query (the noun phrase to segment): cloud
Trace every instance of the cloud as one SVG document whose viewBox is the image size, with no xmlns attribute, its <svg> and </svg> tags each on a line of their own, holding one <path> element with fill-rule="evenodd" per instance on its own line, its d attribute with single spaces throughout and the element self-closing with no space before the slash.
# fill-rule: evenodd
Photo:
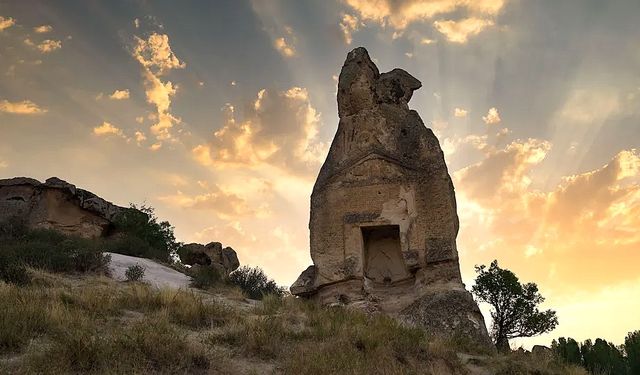
<svg viewBox="0 0 640 375">
<path fill-rule="evenodd" d="M 420 22 L 425 23 L 440 15 L 446 15 L 450 17 L 456 15 L 457 19 L 440 20 L 433 22 L 434 28 L 442 33 L 450 42 L 465 43 L 469 37 L 477 34 L 494 23 L 493 19 L 501 12 L 508 0 L 384 0 L 345 0 L 346 4 L 356 11 L 363 21 L 369 21 L 377 23 L 384 27 L 388 26 L 394 29 L 394 35 L 398 36 L 412 23 Z"/>
<path fill-rule="evenodd" d="M 93 128 L 93 133 L 98 136 L 105 136 L 114 135 L 122 137 L 124 137 L 122 130 L 105 121 L 99 126 Z"/>
<path fill-rule="evenodd" d="M 124 89 L 126 90 L 115 90 L 109 97 L 110 99 L 115 100 L 120 100 L 129 99 L 130 95 L 130 93 L 128 89 Z"/>
<path fill-rule="evenodd" d="M 340 23 L 340 28 L 343 34 L 344 40 L 347 45 L 350 45 L 352 42 L 352 34 L 359 29 L 361 23 L 357 17 L 349 14 L 343 14 L 342 19 Z"/>
<path fill-rule="evenodd" d="M 50 53 L 63 47 L 61 41 L 55 40 L 50 40 L 48 39 L 43 41 L 38 44 L 33 42 L 31 39 L 28 38 L 23 41 L 27 46 L 35 48 L 39 51 L 44 54 Z"/>
<path fill-rule="evenodd" d="M 550 184 L 547 190 L 534 185 L 532 175 L 551 151 L 551 144 L 545 140 L 527 139 L 512 142 L 503 149 L 488 151 L 481 161 L 455 173 L 454 178 L 458 200 L 461 225 L 459 247 L 465 254 L 464 259 L 474 263 L 486 263 L 498 259 L 525 279 L 534 279 L 557 301 L 579 290 L 592 290 L 624 281 L 637 274 L 634 265 L 640 263 L 640 234 L 637 230 L 640 226 L 640 153 L 634 149 L 621 151 L 602 167 L 573 175 L 565 176 L 556 184 Z"/>
<path fill-rule="evenodd" d="M 145 40 L 136 36 L 133 54 L 134 58 L 144 67 L 155 74 L 160 76 L 174 69 L 184 68 L 186 64 L 180 61 L 170 47 L 168 35 L 153 33 Z"/>
<path fill-rule="evenodd" d="M 162 146 L 161 141 L 168 141 L 175 140 L 171 132 L 175 123 L 180 123 L 180 119 L 174 116 L 170 111 L 171 99 L 176 94 L 177 89 L 171 81 L 162 81 L 160 78 L 171 70 L 184 68 L 186 64 L 178 59 L 172 50 L 167 35 L 154 33 L 145 40 L 136 36 L 132 55 L 143 67 L 143 75 L 147 102 L 155 106 L 156 110 L 155 118 L 157 122 L 151 126 L 150 130 L 159 142 L 153 145 L 151 149 L 156 150 Z"/>
<path fill-rule="evenodd" d="M 6 161 L 2 160 L 0 160 L 0 169 L 6 168 L 8 167 L 8 163 Z"/>
<path fill-rule="evenodd" d="M 254 214 L 256 212 L 247 204 L 246 200 L 233 193 L 224 191 L 217 185 L 211 185 L 203 183 L 199 185 L 207 190 L 204 194 L 188 195 L 180 191 L 175 194 L 158 197 L 158 199 L 169 204 L 186 209 L 192 209 L 210 211 L 215 212 L 218 217 L 226 220 Z"/>
<path fill-rule="evenodd" d="M 295 56 L 296 52 L 293 46 L 289 44 L 285 38 L 283 37 L 278 37 L 280 38 L 276 38 L 274 42 L 274 46 L 283 56 L 287 57 L 291 57 Z"/>
<path fill-rule="evenodd" d="M 52 31 L 53 29 L 53 27 L 49 25 L 43 25 L 39 26 L 33 28 L 34 32 L 41 34 L 44 33 L 48 33 Z"/>
<path fill-rule="evenodd" d="M 474 18 L 468 18 L 460 21 L 446 20 L 434 21 L 434 27 L 447 38 L 450 42 L 459 43 L 467 43 L 469 36 L 474 36 L 478 34 L 487 27 L 494 25 L 493 21 L 484 19 Z"/>
<path fill-rule="evenodd" d="M 138 146 L 141 146 L 143 142 L 147 139 L 146 135 L 142 132 L 140 131 L 136 131 L 134 135 L 135 140 Z"/>
<path fill-rule="evenodd" d="M 493 107 L 491 108 L 490 108 L 486 116 L 482 116 L 483 121 L 488 125 L 490 125 L 497 124 L 501 122 L 501 119 L 498 111 L 497 108 Z"/>
<path fill-rule="evenodd" d="M 468 113 L 468 111 L 462 108 L 460 108 L 456 107 L 454 110 L 454 116 L 460 118 L 467 117 Z"/>
<path fill-rule="evenodd" d="M 47 109 L 43 109 L 33 102 L 29 100 L 25 100 L 17 102 L 10 102 L 6 100 L 0 100 L 0 112 L 15 114 L 30 115 L 47 113 Z"/>
<path fill-rule="evenodd" d="M 0 16 L 0 32 L 1 32 L 10 27 L 15 25 L 15 21 L 14 19 L 10 17 L 6 18 L 2 16 Z"/>
<path fill-rule="evenodd" d="M 224 126 L 215 132 L 210 144 L 196 146 L 192 151 L 195 159 L 203 165 L 223 166 L 227 165 L 246 166 L 255 166 L 259 164 L 269 164 L 300 173 L 308 173 L 318 167 L 323 157 L 326 146 L 317 139 L 319 124 L 319 113 L 312 107 L 306 88 L 293 87 L 285 91 L 260 90 L 256 99 L 247 110 L 242 121 L 236 120 L 235 108 L 229 104 L 223 109 L 226 117 Z"/>
</svg>

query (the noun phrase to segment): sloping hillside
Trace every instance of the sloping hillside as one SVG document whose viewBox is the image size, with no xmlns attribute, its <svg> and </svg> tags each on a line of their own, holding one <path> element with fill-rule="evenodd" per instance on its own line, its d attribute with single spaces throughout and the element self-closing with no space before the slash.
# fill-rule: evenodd
<svg viewBox="0 0 640 375">
<path fill-rule="evenodd" d="M 104 276 L 66 276 L 31 270 L 32 282 L 27 286 L 17 286 L 0 282 L 0 373 L 14 374 L 39 373 L 196 373 L 227 374 L 468 374 L 581 374 L 578 370 L 565 369 L 550 358 L 515 355 L 508 357 L 458 354 L 464 351 L 473 351 L 462 342 L 426 336 L 422 330 L 406 327 L 385 316 L 369 316 L 340 308 L 322 308 L 292 297 L 279 298 L 268 296 L 261 302 L 246 300 L 238 289 L 223 284 L 207 291 L 168 288 L 160 289 L 144 283 L 118 281 Z M 172 273 L 158 265 L 153 278 Z M 114 266 L 116 272 L 123 259 L 116 255 Z"/>
</svg>

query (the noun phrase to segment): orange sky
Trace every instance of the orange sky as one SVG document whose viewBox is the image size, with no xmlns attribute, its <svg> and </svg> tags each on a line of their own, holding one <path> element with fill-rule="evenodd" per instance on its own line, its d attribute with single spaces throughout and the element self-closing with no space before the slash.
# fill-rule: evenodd
<svg viewBox="0 0 640 375">
<path fill-rule="evenodd" d="M 401 66 L 423 82 L 410 104 L 439 138 L 455 184 L 461 225 L 458 243 L 463 277 L 468 287 L 474 278 L 473 266 L 496 259 L 524 280 L 537 282 L 549 308 L 557 309 L 561 325 L 551 334 L 515 342 L 527 346 L 567 335 L 579 340 L 602 337 L 619 344 L 628 331 L 640 329 L 640 121 L 640 30 L 636 26 L 640 5 L 630 0 L 593 4 L 579 0 L 556 2 L 512 0 L 403 0 L 295 2 L 231 1 L 188 6 L 168 1 L 59 4 L 44 1 L 0 3 L 0 177 L 29 176 L 42 180 L 56 175 L 122 205 L 145 202 L 156 208 L 159 216 L 175 225 L 179 241 L 220 241 L 237 249 L 242 263 L 261 266 L 280 283 L 289 286 L 310 263 L 307 228 L 310 190 L 337 126 L 335 95 L 338 72 L 347 52 L 360 44 L 367 48 L 382 72 Z"/>
</svg>

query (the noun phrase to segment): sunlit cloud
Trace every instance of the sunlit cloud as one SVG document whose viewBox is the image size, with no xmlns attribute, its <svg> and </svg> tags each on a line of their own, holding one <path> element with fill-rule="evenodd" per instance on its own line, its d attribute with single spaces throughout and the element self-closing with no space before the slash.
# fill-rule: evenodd
<svg viewBox="0 0 640 375">
<path fill-rule="evenodd" d="M 307 173 L 319 166 L 326 146 L 317 139 L 319 123 L 319 114 L 310 104 L 307 89 L 294 87 L 282 92 L 264 89 L 259 92 L 253 104 L 244 115 L 244 121 L 237 121 L 234 107 L 230 104 L 225 107 L 225 125 L 214 133 L 214 137 L 209 144 L 196 146 L 192 151 L 195 159 L 203 165 L 223 166 L 228 165 L 253 166 L 263 163 L 274 165 L 301 173 Z"/>
<path fill-rule="evenodd" d="M 98 136 L 106 136 L 113 135 L 117 136 L 124 137 L 123 131 L 110 123 L 105 121 L 99 126 L 93 128 L 93 133 Z"/>
<path fill-rule="evenodd" d="M 0 100 L 0 112 L 22 115 L 34 115 L 46 113 L 47 109 L 42 108 L 33 102 L 29 100 L 25 100 L 17 102 L 10 102 L 6 100 Z"/>
<path fill-rule="evenodd" d="M 49 25 L 43 25 L 35 27 L 33 29 L 35 33 L 43 34 L 44 33 L 48 33 L 52 31 L 53 29 L 53 27 Z"/>
<path fill-rule="evenodd" d="M 498 111 L 496 107 L 491 107 L 486 116 L 482 116 L 483 121 L 488 125 L 492 125 L 497 124 L 501 122 L 501 119 Z"/>
<path fill-rule="evenodd" d="M 236 194 L 231 192 L 226 192 L 216 185 L 206 185 L 206 192 L 201 194 L 189 195 L 177 190 L 175 194 L 160 196 L 158 199 L 168 204 L 177 206 L 186 209 L 191 209 L 211 211 L 223 219 L 231 219 L 254 214 L 255 212 L 247 203 L 247 201 Z"/>
<path fill-rule="evenodd" d="M 147 139 L 146 135 L 142 132 L 140 131 L 136 131 L 134 135 L 134 138 L 138 146 L 140 146 L 144 143 L 143 142 L 147 140 Z"/>
<path fill-rule="evenodd" d="M 0 16 L 0 32 L 4 31 L 6 29 L 15 25 L 15 21 L 14 19 L 10 17 L 6 17 Z"/>
<path fill-rule="evenodd" d="M 284 37 L 280 37 L 276 39 L 275 38 L 274 45 L 275 47 L 283 56 L 287 57 L 291 57 L 295 56 L 296 53 L 294 47 L 288 43 L 286 39 Z"/>
<path fill-rule="evenodd" d="M 468 111 L 462 108 L 460 108 L 456 107 L 454 110 L 454 117 L 462 118 L 467 117 L 468 113 Z"/>
<path fill-rule="evenodd" d="M 493 21 L 484 19 L 474 18 L 469 18 L 458 21 L 448 20 L 439 20 L 434 22 L 434 27 L 447 38 L 448 41 L 456 43 L 466 43 L 469 37 L 477 35 L 487 27 L 493 25 Z"/>
<path fill-rule="evenodd" d="M 126 90 L 115 90 L 109 97 L 110 99 L 115 100 L 120 100 L 129 99 L 130 95 L 130 93 L 128 89 L 124 89 Z"/>
<path fill-rule="evenodd" d="M 159 142 L 151 146 L 151 150 L 158 150 L 162 145 L 161 141 L 167 141 L 174 140 L 171 130 L 175 124 L 180 123 L 179 119 L 170 112 L 171 99 L 178 91 L 171 81 L 162 81 L 160 77 L 172 70 L 185 68 L 186 64 L 178 59 L 171 49 L 168 36 L 164 34 L 153 33 L 145 40 L 135 36 L 135 44 L 132 54 L 144 69 L 143 73 L 147 102 L 156 107 L 155 122 L 150 128 L 151 132 Z"/>
<path fill-rule="evenodd" d="M 514 141 L 502 149 L 487 152 L 483 160 L 455 173 L 454 180 L 457 187 L 461 224 L 460 249 L 483 249 L 479 252 L 471 251 L 465 254 L 469 261 L 486 262 L 497 257 L 527 276 L 535 277 L 551 294 L 559 298 L 578 289 L 596 289 L 607 284 L 621 282 L 634 274 L 633 265 L 640 261 L 640 235 L 637 230 L 640 224 L 640 153 L 636 150 L 625 150 L 618 153 L 609 163 L 598 169 L 563 177 L 557 185 L 548 190 L 536 189 L 531 176 L 533 170 L 541 164 L 551 150 L 551 143 L 541 140 L 530 139 L 522 141 Z M 555 271 L 548 274 L 528 274 L 534 269 L 544 269 L 552 261 Z M 580 273 L 572 272 L 580 268 Z"/>
<path fill-rule="evenodd" d="M 361 23 L 357 17 L 350 14 L 343 14 L 342 18 L 340 22 L 340 28 L 342 32 L 344 40 L 347 45 L 351 44 L 353 39 L 352 34 L 359 29 Z"/>
<path fill-rule="evenodd" d="M 376 22 L 383 26 L 390 26 L 399 31 L 405 30 L 409 24 L 416 22 L 427 22 L 439 15 L 451 14 L 455 12 L 466 14 L 466 18 L 434 22 L 434 27 L 444 34 L 450 42 L 466 43 L 468 36 L 477 34 L 493 23 L 492 18 L 498 15 L 506 5 L 506 0 L 481 0 L 477 1 L 461 0 L 441 0 L 437 1 L 423 0 L 344 0 L 348 5 L 359 13 L 360 17 L 364 20 Z"/>
<path fill-rule="evenodd" d="M 47 54 L 62 48 L 62 43 L 58 40 L 50 40 L 48 39 L 38 43 L 33 42 L 31 39 L 28 38 L 23 41 L 28 46 L 34 48 L 44 54 Z"/>
</svg>

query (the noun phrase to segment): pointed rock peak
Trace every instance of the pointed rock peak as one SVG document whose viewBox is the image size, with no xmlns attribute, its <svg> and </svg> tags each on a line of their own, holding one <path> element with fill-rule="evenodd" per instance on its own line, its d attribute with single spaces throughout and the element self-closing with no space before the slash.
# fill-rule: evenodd
<svg viewBox="0 0 640 375">
<path fill-rule="evenodd" d="M 353 115 L 363 110 L 372 109 L 383 103 L 399 105 L 408 110 L 408 103 L 411 98 L 413 91 L 421 87 L 421 82 L 402 69 L 394 69 L 389 72 L 380 74 L 378 69 L 371 59 L 366 49 L 361 46 L 349 52 L 341 71 L 339 79 L 337 99 L 339 116 L 341 117 Z"/>
</svg>

